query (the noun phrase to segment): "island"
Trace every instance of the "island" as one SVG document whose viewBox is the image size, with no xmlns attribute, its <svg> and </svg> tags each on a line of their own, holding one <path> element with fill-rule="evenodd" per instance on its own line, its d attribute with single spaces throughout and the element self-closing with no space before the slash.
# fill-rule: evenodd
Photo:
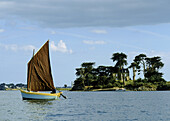
<svg viewBox="0 0 170 121">
<path fill-rule="evenodd" d="M 27 89 L 27 85 L 25 84 L 20 83 L 16 84 L 10 83 L 11 84 L 1 83 L 0 86 L 0 90 L 17 90 L 22 89 L 26 90 Z M 67 91 L 71 90 L 71 86 L 67 86 L 65 83 L 63 87 L 56 87 L 56 90 L 60 90 L 59 91 L 61 90 L 64 91 L 62 90 Z"/>
<path fill-rule="evenodd" d="M 170 82 L 165 80 L 163 77 L 163 73 L 160 70 L 163 68 L 164 64 L 161 60 L 161 57 L 158 56 L 154 57 L 148 57 L 144 54 L 140 54 L 136 56 L 133 60 L 130 65 L 128 65 L 127 60 L 127 55 L 121 52 L 122 53 L 113 53 L 111 59 L 114 63 L 114 65 L 112 66 L 105 66 L 101 65 L 95 68 L 95 66 L 94 68 L 95 62 L 86 62 L 82 63 L 80 68 L 76 68 L 76 73 L 75 73 L 77 77 L 71 90 L 74 91 L 112 91 L 117 90 L 124 89 L 132 91 L 147 91 L 166 90 L 170 90 Z M 132 72 L 132 74 L 129 73 Z M 132 78 L 129 77 L 132 76 Z"/>
</svg>

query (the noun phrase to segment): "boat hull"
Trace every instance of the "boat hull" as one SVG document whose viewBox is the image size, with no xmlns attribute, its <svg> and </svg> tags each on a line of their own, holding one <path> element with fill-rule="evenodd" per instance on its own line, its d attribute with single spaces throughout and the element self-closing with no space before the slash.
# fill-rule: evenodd
<svg viewBox="0 0 170 121">
<path fill-rule="evenodd" d="M 23 91 L 25 90 L 21 90 L 20 89 L 23 100 L 54 100 L 59 98 L 61 94 L 61 92 L 59 93 L 47 93 L 33 92 Z"/>
</svg>

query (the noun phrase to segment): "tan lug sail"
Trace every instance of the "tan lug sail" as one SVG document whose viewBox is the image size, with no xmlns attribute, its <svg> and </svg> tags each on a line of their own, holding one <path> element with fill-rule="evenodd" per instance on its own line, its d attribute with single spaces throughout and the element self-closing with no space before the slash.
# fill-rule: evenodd
<svg viewBox="0 0 170 121">
<path fill-rule="evenodd" d="M 49 41 L 47 41 L 41 48 L 32 58 L 28 63 L 28 67 L 27 84 L 27 90 L 30 91 L 51 91 L 55 89 L 53 82 L 53 78 L 52 78 L 50 62 L 49 53 Z"/>
</svg>

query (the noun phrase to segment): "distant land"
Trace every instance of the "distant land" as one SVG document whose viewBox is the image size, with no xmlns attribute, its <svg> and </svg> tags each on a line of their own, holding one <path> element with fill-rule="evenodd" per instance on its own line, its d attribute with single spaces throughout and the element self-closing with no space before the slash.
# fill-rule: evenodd
<svg viewBox="0 0 170 121">
<path fill-rule="evenodd" d="M 0 86 L 0 90 L 12 90 L 19 89 L 23 89 L 27 88 L 27 85 L 25 84 L 20 83 L 15 85 L 16 84 L 10 83 L 11 84 L 1 83 Z"/>
<path fill-rule="evenodd" d="M 1 83 L 0 86 L 0 90 L 14 90 L 23 89 L 27 89 L 27 84 L 21 84 L 23 83 L 16 84 L 16 85 L 12 83 L 8 84 L 4 83 Z M 71 86 L 68 86 L 64 85 L 64 87 L 56 87 L 57 90 L 71 90 Z"/>
</svg>

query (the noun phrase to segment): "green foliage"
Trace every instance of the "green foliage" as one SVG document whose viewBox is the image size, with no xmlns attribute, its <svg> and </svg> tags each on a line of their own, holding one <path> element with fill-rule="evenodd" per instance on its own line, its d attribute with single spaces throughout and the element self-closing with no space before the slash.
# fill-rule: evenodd
<svg viewBox="0 0 170 121">
<path fill-rule="evenodd" d="M 112 88 L 113 86 L 113 84 L 112 83 L 108 83 L 106 87 L 108 88 Z"/>
<path fill-rule="evenodd" d="M 160 83 L 157 87 L 157 90 L 170 90 L 170 83 L 168 82 L 164 82 Z"/>
<path fill-rule="evenodd" d="M 123 53 L 115 53 L 111 56 L 113 57 L 111 58 L 113 61 L 114 63 L 116 60 L 116 65 L 115 66 L 120 68 L 121 70 L 124 65 L 127 65 L 127 61 L 126 58 L 127 60 L 127 55 Z"/>
<path fill-rule="evenodd" d="M 123 84 L 121 81 L 117 81 L 113 83 L 113 87 L 117 87 L 121 88 Z"/>
<path fill-rule="evenodd" d="M 83 78 L 78 78 L 74 81 L 74 85 L 72 89 L 73 90 L 84 90 L 85 89 L 84 80 Z"/>
<path fill-rule="evenodd" d="M 98 86 L 94 89 L 102 89 L 104 87 L 101 85 L 96 85 Z"/>
<path fill-rule="evenodd" d="M 137 91 L 152 91 L 156 90 L 157 87 L 158 86 L 151 83 L 145 83 L 145 80 L 140 80 L 139 78 L 139 81 L 135 81 L 134 83 L 129 83 L 125 86 L 126 88 L 127 89 Z"/>
<path fill-rule="evenodd" d="M 115 53 L 113 54 L 111 60 L 112 58 L 113 62 L 116 62 L 115 67 L 119 68 L 118 69 L 118 80 L 123 80 L 123 85 L 125 85 L 125 81 L 123 77 L 122 79 L 123 75 L 123 70 L 125 65 L 127 65 L 127 55 L 123 53 Z"/>
</svg>

